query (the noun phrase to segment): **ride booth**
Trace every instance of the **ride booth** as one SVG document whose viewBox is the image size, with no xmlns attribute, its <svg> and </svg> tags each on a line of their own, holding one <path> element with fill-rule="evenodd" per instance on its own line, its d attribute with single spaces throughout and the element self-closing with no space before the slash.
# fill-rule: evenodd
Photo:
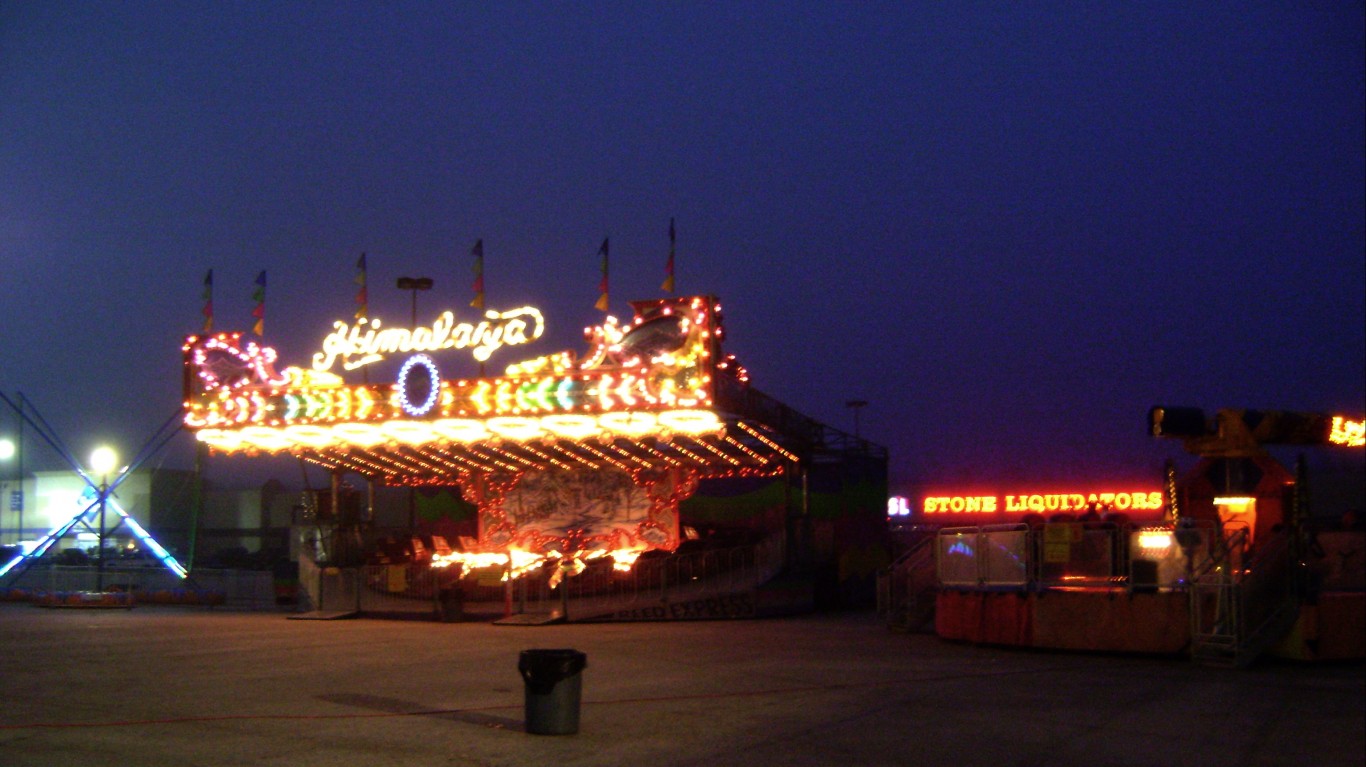
<svg viewBox="0 0 1366 767">
<path fill-rule="evenodd" d="M 1332 445 L 1331 435 L 1353 433 L 1350 420 L 1314 416 L 1308 426 L 1303 419 L 1223 410 L 1212 425 L 1184 411 L 1175 415 L 1156 407 L 1150 415 L 1154 436 L 1182 436 L 1201 460 L 1181 476 L 1168 462 L 1162 488 L 1128 493 L 1084 492 L 990 496 L 926 496 L 921 503 L 926 522 L 937 516 L 949 523 L 933 539 L 936 579 L 935 630 L 944 639 L 1067 650 L 1170 654 L 1185 653 L 1212 663 L 1245 665 L 1266 651 L 1296 658 L 1334 659 L 1366 657 L 1362 630 L 1366 591 L 1351 566 L 1339 566 L 1332 579 L 1313 576 L 1325 566 L 1325 550 L 1307 519 L 1308 485 L 1302 462 L 1293 474 L 1259 447 L 1265 441 Z M 1332 542 L 1333 551 L 1351 551 L 1351 542 Z M 977 525 L 953 525 L 969 516 Z"/>
<path fill-rule="evenodd" d="M 1174 653 L 1186 645 L 1189 633 L 1183 597 L 1173 588 L 1185 573 L 1185 561 L 1164 518 L 1163 492 L 1156 489 L 1117 491 L 1100 489 L 1041 493 L 1007 493 L 985 496 L 933 495 L 920 501 L 925 519 L 943 520 L 931 542 L 937 587 L 934 615 L 936 633 L 943 638 L 979 643 L 1060 649 Z M 955 507 L 974 511 L 954 513 Z"/>
</svg>

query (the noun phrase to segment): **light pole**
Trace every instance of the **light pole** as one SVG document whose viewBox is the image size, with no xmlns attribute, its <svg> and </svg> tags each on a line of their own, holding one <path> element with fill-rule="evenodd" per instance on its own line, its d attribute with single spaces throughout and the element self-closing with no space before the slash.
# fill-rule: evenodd
<svg viewBox="0 0 1366 767">
<path fill-rule="evenodd" d="M 413 278 L 409 277 L 400 277 L 397 281 L 397 287 L 402 290 L 410 290 L 412 297 L 412 324 L 409 331 L 415 331 L 417 327 L 417 291 L 426 291 L 432 289 L 433 283 L 432 278 L 422 277 Z M 408 512 L 409 529 L 410 535 L 415 527 L 415 488 L 409 487 Z"/>
<path fill-rule="evenodd" d="M 0 513 L 10 506 L 8 499 L 9 472 L 7 468 L 2 468 L 0 472 Z M 16 447 L 14 442 L 8 438 L 0 438 L 0 463 L 7 465 L 16 453 Z M 15 543 L 22 539 L 22 529 L 17 529 Z M 0 534 L 3 534 L 3 527 L 0 527 Z"/>
<path fill-rule="evenodd" d="M 103 592 L 104 559 L 105 549 L 104 541 L 105 537 L 105 516 L 109 474 L 115 469 L 117 462 L 117 455 L 113 449 L 107 446 L 99 446 L 91 454 L 90 465 L 93 473 L 100 478 L 98 503 L 99 501 L 99 517 L 96 592 Z"/>
<path fill-rule="evenodd" d="M 431 278 L 423 277 L 412 278 L 408 277 L 400 277 L 397 281 L 397 287 L 401 290 L 407 290 L 411 291 L 412 297 L 412 325 L 410 330 L 417 328 L 417 292 L 429 290 L 433 287 L 433 282 Z"/>
<path fill-rule="evenodd" d="M 859 425 L 859 411 L 870 403 L 864 400 L 849 400 L 845 402 L 846 407 L 853 410 L 854 418 L 854 435 L 856 439 L 861 439 Z"/>
</svg>

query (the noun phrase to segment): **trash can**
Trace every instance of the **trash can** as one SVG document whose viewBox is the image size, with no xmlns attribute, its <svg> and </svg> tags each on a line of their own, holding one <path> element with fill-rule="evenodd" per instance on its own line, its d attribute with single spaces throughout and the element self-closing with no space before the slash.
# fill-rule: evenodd
<svg viewBox="0 0 1366 767">
<path fill-rule="evenodd" d="M 525 728 L 528 733 L 553 735 L 574 734 L 579 730 L 582 672 L 586 665 L 586 654 L 572 649 L 534 649 L 521 651 L 518 667 L 525 683 Z"/>
<path fill-rule="evenodd" d="M 1150 559 L 1136 558 L 1131 561 L 1131 590 L 1136 593 L 1154 593 L 1158 591 L 1158 561 Z"/>
<path fill-rule="evenodd" d="M 444 588 L 439 591 L 438 602 L 438 619 L 443 622 L 458 622 L 463 620 L 463 591 L 457 587 L 453 588 Z"/>
</svg>

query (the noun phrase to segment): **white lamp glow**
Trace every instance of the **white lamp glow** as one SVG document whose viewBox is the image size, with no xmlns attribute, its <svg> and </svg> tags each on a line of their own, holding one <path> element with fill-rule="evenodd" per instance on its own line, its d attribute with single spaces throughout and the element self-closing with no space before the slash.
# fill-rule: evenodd
<svg viewBox="0 0 1366 767">
<path fill-rule="evenodd" d="M 117 455 L 113 449 L 107 446 L 100 446 L 92 452 L 90 460 L 91 469 L 98 477 L 106 477 L 115 470 L 117 462 Z"/>
</svg>

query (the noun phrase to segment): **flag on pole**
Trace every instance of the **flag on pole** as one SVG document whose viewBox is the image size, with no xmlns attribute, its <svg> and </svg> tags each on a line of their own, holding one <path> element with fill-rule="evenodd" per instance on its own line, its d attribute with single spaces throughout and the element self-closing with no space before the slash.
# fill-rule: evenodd
<svg viewBox="0 0 1366 767">
<path fill-rule="evenodd" d="M 209 269 L 203 281 L 203 293 L 202 297 L 204 302 L 203 313 L 204 318 L 203 333 L 206 334 L 212 332 L 213 324 L 213 306 L 212 299 L 213 277 L 213 270 Z"/>
<path fill-rule="evenodd" d="M 367 256 L 363 252 L 357 263 L 358 273 L 354 281 L 360 286 L 355 298 L 358 307 L 354 317 L 358 320 L 365 319 L 368 315 L 367 265 Z"/>
<path fill-rule="evenodd" d="M 469 306 L 483 310 L 485 306 L 484 261 L 482 239 L 478 239 L 474 245 L 471 253 L 475 260 L 474 267 L 474 278 L 473 287 L 474 297 Z"/>
<path fill-rule="evenodd" d="M 262 269 L 255 281 L 256 287 L 253 293 L 253 298 L 256 302 L 256 306 L 252 313 L 255 322 L 253 328 L 254 333 L 258 336 L 263 336 L 264 318 L 264 309 L 266 286 L 267 282 L 266 271 Z"/>
<path fill-rule="evenodd" d="M 602 257 L 601 267 L 600 296 L 598 300 L 595 304 L 595 308 L 601 311 L 607 311 L 609 306 L 609 282 L 608 278 L 609 270 L 609 238 L 605 238 L 600 248 L 599 253 Z"/>
<path fill-rule="evenodd" d="M 669 252 L 666 267 L 666 277 L 661 286 L 662 290 L 668 293 L 673 294 L 675 290 L 675 278 L 674 274 L 675 262 L 675 233 L 674 218 L 671 216 L 669 227 Z"/>
</svg>

